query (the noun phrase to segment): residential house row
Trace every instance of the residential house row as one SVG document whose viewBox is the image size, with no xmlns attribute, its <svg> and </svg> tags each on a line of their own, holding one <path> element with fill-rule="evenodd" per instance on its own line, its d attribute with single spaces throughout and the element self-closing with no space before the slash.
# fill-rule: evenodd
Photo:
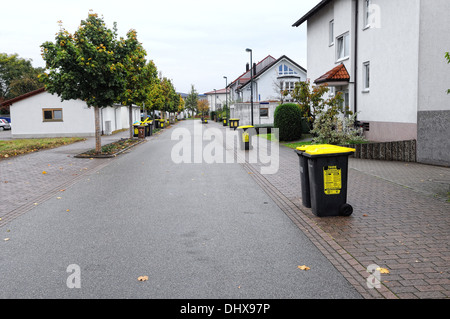
<svg viewBox="0 0 450 319">
<path fill-rule="evenodd" d="M 245 67 L 245 71 L 223 89 L 215 90 L 205 93 L 208 97 L 210 109 L 214 111 L 225 106 L 227 102 L 230 106 L 230 118 L 239 118 L 241 124 L 252 124 L 251 111 L 252 99 L 253 101 L 253 124 L 272 124 L 274 112 L 281 100 L 287 102 L 292 100 L 291 95 L 284 96 L 280 93 L 283 91 L 292 92 L 296 82 L 305 81 L 307 76 L 305 69 L 290 58 L 284 55 L 277 59 L 269 55 L 262 60 L 250 66 L 248 62 Z M 251 72 L 253 72 L 253 80 L 251 77 Z"/>
</svg>

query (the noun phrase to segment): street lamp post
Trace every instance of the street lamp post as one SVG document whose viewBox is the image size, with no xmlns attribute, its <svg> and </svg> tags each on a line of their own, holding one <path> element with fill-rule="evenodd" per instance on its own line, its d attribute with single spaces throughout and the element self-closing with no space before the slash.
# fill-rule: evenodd
<svg viewBox="0 0 450 319">
<path fill-rule="evenodd" d="M 251 123 L 252 127 L 254 125 L 253 114 L 253 73 L 252 56 L 252 49 L 247 48 L 246 51 L 246 52 L 250 52 L 250 68 L 251 80 L 250 78 L 251 84 Z"/>
</svg>

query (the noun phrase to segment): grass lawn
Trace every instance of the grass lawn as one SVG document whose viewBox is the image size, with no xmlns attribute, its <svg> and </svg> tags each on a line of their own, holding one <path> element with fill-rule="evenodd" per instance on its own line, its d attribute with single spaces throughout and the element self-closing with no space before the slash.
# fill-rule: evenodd
<svg viewBox="0 0 450 319">
<path fill-rule="evenodd" d="M 303 139 L 296 141 L 285 142 L 281 141 L 280 144 L 290 148 L 295 149 L 300 146 L 305 145 L 310 145 L 311 143 L 311 136 L 305 133 Z M 272 134 L 260 134 L 257 136 L 264 138 L 265 138 L 271 141 L 273 140 L 274 141 L 276 140 L 275 136 Z"/>
<path fill-rule="evenodd" d="M 61 146 L 66 145 L 85 140 L 85 138 L 78 138 L 74 137 L 72 138 L 54 138 L 32 139 L 25 139 L 5 140 L 0 141 L 0 159 L 29 153 L 38 151 L 44 149 L 48 149 L 55 148 Z"/>
</svg>

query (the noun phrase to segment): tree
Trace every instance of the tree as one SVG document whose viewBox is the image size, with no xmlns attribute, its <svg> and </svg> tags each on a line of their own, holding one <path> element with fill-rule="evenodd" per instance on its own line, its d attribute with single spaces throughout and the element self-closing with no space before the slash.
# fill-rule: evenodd
<svg viewBox="0 0 450 319">
<path fill-rule="evenodd" d="M 308 119 L 310 123 L 314 124 L 317 114 L 327 109 L 332 108 L 329 112 L 334 112 L 342 110 L 342 97 L 340 93 L 338 93 L 333 97 L 327 100 L 322 96 L 330 90 L 326 85 L 313 86 L 311 91 L 310 81 L 305 82 L 297 82 L 293 91 L 291 95 L 294 101 L 298 103 L 303 113 L 303 116 Z"/>
<path fill-rule="evenodd" d="M 124 64 L 126 71 L 126 87 L 120 96 L 118 101 L 123 105 L 128 106 L 129 110 L 129 117 L 130 127 L 129 131 L 131 139 L 133 137 L 132 114 L 133 105 L 143 106 L 147 98 L 149 88 L 157 76 L 157 72 L 156 67 L 152 61 L 148 63 L 146 61 L 146 52 L 141 43 L 137 39 L 137 32 L 134 30 L 130 30 L 127 34 L 127 39 L 120 39 L 123 46 L 119 48 L 119 55 L 121 53 L 127 57 Z"/>
<path fill-rule="evenodd" d="M 166 117 L 166 112 L 170 112 L 169 113 L 173 112 L 174 106 L 174 96 L 176 93 L 174 88 L 170 80 L 165 77 L 163 77 L 161 81 L 162 94 L 163 102 L 163 106 L 161 110 L 163 114 L 162 113 L 164 120 Z"/>
<path fill-rule="evenodd" d="M 185 102 L 180 93 L 179 95 L 178 93 L 179 99 L 177 112 L 179 113 L 183 111 L 184 111 L 185 107 Z"/>
<path fill-rule="evenodd" d="M 0 100 L 7 100 L 21 95 L 40 88 L 44 85 L 38 81 L 38 75 L 44 72 L 44 68 L 34 68 L 31 63 L 32 59 L 28 60 L 21 58 L 16 54 L 9 55 L 5 53 L 0 53 Z"/>
<path fill-rule="evenodd" d="M 202 118 L 208 113 L 209 109 L 209 104 L 207 100 L 201 99 L 203 100 L 198 100 L 197 104 L 197 108 L 198 112 L 202 114 Z"/>
<path fill-rule="evenodd" d="M 196 111 L 197 107 L 198 98 L 198 94 L 195 89 L 193 83 L 191 86 L 191 91 L 186 98 L 185 107 L 188 111 L 192 112 Z"/>
<path fill-rule="evenodd" d="M 150 110 L 153 111 L 153 119 L 155 119 L 155 110 L 160 110 L 163 108 L 164 104 L 164 99 L 163 92 L 161 84 L 161 79 L 157 77 L 153 83 L 148 87 L 147 97 L 145 103 L 145 108 L 150 111 Z"/>
<path fill-rule="evenodd" d="M 299 105 L 303 113 L 303 116 L 308 118 L 309 122 L 312 123 L 312 127 L 311 133 L 315 136 L 314 141 L 321 143 L 339 144 L 348 142 L 350 140 L 363 140 L 355 126 L 355 120 L 356 116 L 343 105 L 342 93 L 338 92 L 332 97 L 325 99 L 323 95 L 330 90 L 326 85 L 315 86 L 311 88 L 309 82 L 297 82 L 292 95 L 294 99 Z"/>
<path fill-rule="evenodd" d="M 87 19 L 82 21 L 77 31 L 72 35 L 62 27 L 62 22 L 60 22 L 61 27 L 55 38 L 55 42 L 46 42 L 41 45 L 43 58 L 46 63 L 46 72 L 39 77 L 45 85 L 47 92 L 56 93 L 63 100 L 81 99 L 86 102 L 88 107 L 94 107 L 96 152 L 101 153 L 101 145 L 99 109 L 104 107 L 111 106 L 117 101 L 119 95 L 125 90 L 127 82 L 127 70 L 126 66 L 130 51 L 125 47 L 124 41 L 117 40 L 117 28 L 115 22 L 113 31 L 106 27 L 104 21 L 97 14 L 90 12 Z"/>
</svg>

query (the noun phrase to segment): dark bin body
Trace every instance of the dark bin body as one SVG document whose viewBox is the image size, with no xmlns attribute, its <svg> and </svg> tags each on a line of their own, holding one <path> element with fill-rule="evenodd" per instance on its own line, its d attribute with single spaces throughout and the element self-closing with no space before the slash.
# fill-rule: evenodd
<svg viewBox="0 0 450 319">
<path fill-rule="evenodd" d="M 302 194 L 302 203 L 305 207 L 312 208 L 313 213 L 317 216 L 321 217 L 334 216 L 350 216 L 354 210 L 347 202 L 348 157 L 355 152 L 355 149 L 325 144 L 320 145 L 308 145 L 296 148 L 296 152 L 299 156 Z"/>
<path fill-rule="evenodd" d="M 239 128 L 239 123 L 240 119 L 229 119 L 230 129 L 232 128 L 232 129 L 236 130 L 237 128 L 238 126 Z"/>
<path fill-rule="evenodd" d="M 133 125 L 133 137 L 138 137 L 139 133 L 138 127 L 140 126 L 140 122 L 135 122 Z"/>
<path fill-rule="evenodd" d="M 228 121 L 225 117 L 225 119 L 223 119 L 223 126 L 228 126 Z"/>
<path fill-rule="evenodd" d="M 302 205 L 308 208 L 311 208 L 310 189 L 309 181 L 308 162 L 308 158 L 304 156 L 303 157 L 303 152 L 297 150 L 296 153 L 297 153 L 299 157 L 300 171 L 301 189 L 302 197 Z"/>
<path fill-rule="evenodd" d="M 319 217 L 338 216 L 347 216 L 351 215 L 353 210 L 351 206 L 346 203 L 347 199 L 348 162 L 348 155 L 341 155 L 343 154 L 328 156 L 308 157 L 307 153 L 302 154 L 308 160 L 309 186 L 311 207 L 314 214 Z"/>
<path fill-rule="evenodd" d="M 142 125 L 138 126 L 138 138 L 141 139 L 145 139 L 146 135 L 146 126 Z"/>
<path fill-rule="evenodd" d="M 148 121 L 147 123 L 146 121 L 147 127 L 146 136 L 152 136 L 153 130 L 153 121 Z"/>
</svg>

